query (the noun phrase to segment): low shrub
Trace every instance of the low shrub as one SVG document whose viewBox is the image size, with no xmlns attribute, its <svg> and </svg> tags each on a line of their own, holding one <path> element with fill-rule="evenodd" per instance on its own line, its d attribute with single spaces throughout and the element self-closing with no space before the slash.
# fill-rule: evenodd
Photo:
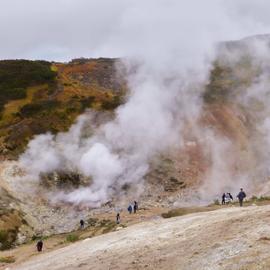
<svg viewBox="0 0 270 270">
<path fill-rule="evenodd" d="M 68 236 L 67 234 L 66 241 L 69 242 L 75 242 L 79 240 L 79 236 L 75 234 L 69 234 Z"/>
<path fill-rule="evenodd" d="M 9 249 L 13 246 L 15 241 L 16 241 L 17 235 L 17 231 L 14 229 L 10 230 L 0 230 L 0 250 L 4 250 Z"/>
<path fill-rule="evenodd" d="M 113 110 L 115 109 L 122 104 L 122 101 L 120 97 L 119 96 L 115 96 L 110 100 L 105 101 L 101 104 L 101 108 L 105 110 Z"/>
<path fill-rule="evenodd" d="M 5 104 L 11 100 L 22 99 L 26 97 L 26 91 L 27 87 L 33 86 L 39 84 L 43 84 L 54 85 L 57 72 L 51 70 L 51 63 L 44 61 L 13 60 L 2 60 L 0 63 L 0 98 L 1 102 L 0 106 L 0 110 L 3 110 Z"/>
<path fill-rule="evenodd" d="M 220 205 L 220 203 L 218 199 L 216 199 L 213 201 L 214 205 Z"/>
<path fill-rule="evenodd" d="M 47 101 L 42 101 L 38 103 L 30 103 L 23 106 L 20 110 L 19 115 L 23 117 L 30 117 L 40 113 L 40 112 L 44 111 L 49 112 L 55 109 L 59 104 L 59 102 L 55 100 L 45 100 Z"/>
<path fill-rule="evenodd" d="M 187 208 L 180 208 L 178 209 L 174 209 L 169 211 L 165 213 L 163 213 L 160 215 L 164 218 L 169 218 L 185 215 L 193 212 L 191 211 Z"/>
<path fill-rule="evenodd" d="M 253 201 L 259 201 L 257 202 L 264 201 L 269 201 L 270 200 L 270 196 L 262 196 L 258 197 L 256 196 L 252 196 L 250 200 Z"/>
<path fill-rule="evenodd" d="M 14 263 L 15 261 L 15 260 L 14 256 L 6 256 L 4 257 L 0 257 L 0 263 Z"/>
<path fill-rule="evenodd" d="M 81 109 L 83 112 L 86 108 L 90 108 L 95 101 L 95 97 L 93 96 L 88 96 L 90 97 L 86 97 L 80 100 L 81 105 Z"/>
</svg>

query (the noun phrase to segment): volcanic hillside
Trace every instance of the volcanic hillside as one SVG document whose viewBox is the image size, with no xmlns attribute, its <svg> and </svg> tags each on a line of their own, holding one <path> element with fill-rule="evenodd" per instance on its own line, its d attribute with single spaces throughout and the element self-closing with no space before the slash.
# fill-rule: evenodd
<svg viewBox="0 0 270 270">
<path fill-rule="evenodd" d="M 70 211 L 69 205 L 50 205 L 46 200 L 46 190 L 62 190 L 71 185 L 74 189 L 88 181 L 76 173 L 57 172 L 43 176 L 40 191 L 32 196 L 20 191 L 25 187 L 24 183 L 17 183 L 14 177 L 22 173 L 16 163 L 16 159 L 26 148 L 28 143 L 35 135 L 50 132 L 54 134 L 68 130 L 78 116 L 89 109 L 94 114 L 93 125 L 112 119 L 116 108 L 124 103 L 129 94 L 127 82 L 118 70 L 122 62 L 118 59 L 101 59 L 77 59 L 67 63 L 52 63 L 44 61 L 12 60 L 0 61 L 0 156 L 2 160 L 0 174 L 1 209 L 0 240 L 3 249 L 25 241 L 35 235 L 68 232 L 76 228 L 78 219 L 83 215 L 89 218 L 95 213 L 113 211 L 116 201 L 115 197 L 95 212 L 79 206 L 75 209 L 75 213 Z M 218 181 L 223 177 L 227 182 L 218 182 L 220 190 L 234 186 L 234 180 L 240 175 L 249 175 L 248 182 L 254 187 L 252 192 L 265 195 L 270 190 L 266 166 L 262 166 L 268 158 L 264 150 L 268 135 L 260 130 L 260 125 L 268 115 L 264 95 L 249 98 L 247 102 L 243 102 L 247 97 L 248 89 L 261 82 L 261 78 L 268 78 L 270 62 L 266 59 L 258 61 L 250 48 L 253 38 L 240 41 L 225 43 L 220 46 L 217 58 L 213 63 L 208 81 L 201 92 L 202 112 L 195 129 L 190 123 L 186 123 L 183 148 L 179 149 L 169 149 L 151 161 L 149 173 L 145 177 L 145 185 L 139 201 L 145 206 L 170 208 L 188 202 L 192 193 L 192 202 L 202 202 L 205 193 L 216 194 Z M 127 196 L 127 201 L 132 199 L 132 187 L 125 184 L 122 188 Z M 208 138 L 212 139 L 208 145 L 212 152 L 204 151 Z M 264 36 L 258 38 L 265 43 L 268 39 Z M 221 148 L 211 147 L 212 144 Z M 222 162 L 216 162 L 222 157 Z M 238 190 L 238 184 L 234 191 Z"/>
<path fill-rule="evenodd" d="M 116 67 L 117 59 L 104 59 L 78 59 L 66 64 L 62 63 L 51 63 L 44 61 L 12 60 L 8 60 L 0 61 L 0 97 L 1 101 L 0 112 L 1 158 L 16 158 L 25 148 L 28 141 L 32 139 L 34 135 L 49 132 L 55 133 L 67 130 L 78 116 L 88 108 L 98 111 L 111 111 L 121 104 L 123 95 L 126 91 L 126 84 L 124 80 L 116 74 Z"/>
</svg>

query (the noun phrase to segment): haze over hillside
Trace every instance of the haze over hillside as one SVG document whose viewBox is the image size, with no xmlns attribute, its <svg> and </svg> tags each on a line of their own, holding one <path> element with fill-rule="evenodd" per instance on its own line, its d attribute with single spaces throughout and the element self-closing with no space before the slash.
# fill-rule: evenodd
<svg viewBox="0 0 270 270">
<path fill-rule="evenodd" d="M 77 217 L 83 215 L 93 215 L 86 208 L 100 207 L 109 201 L 112 207 L 123 208 L 134 195 L 146 204 L 170 207 L 198 203 L 208 203 L 219 197 L 223 190 L 229 190 L 236 193 L 241 185 L 252 195 L 269 195 L 268 178 L 268 134 L 267 123 L 268 115 L 267 97 L 268 59 L 264 56 L 269 49 L 269 36 L 259 36 L 240 41 L 224 43 L 219 46 L 219 53 L 212 66 L 208 81 L 198 93 L 193 91 L 184 99 L 176 99 L 173 107 L 171 127 L 164 127 L 171 140 L 166 139 L 164 145 L 153 139 L 152 135 L 164 136 L 164 134 L 153 134 L 139 128 L 141 122 L 128 122 L 129 131 L 121 128 L 121 133 L 117 135 L 115 128 L 124 123 L 121 114 L 129 102 L 131 90 L 124 76 L 136 76 L 138 67 L 123 70 L 123 62 L 118 59 L 78 59 L 66 64 L 45 62 L 17 61 L 1 61 L 0 66 L 3 74 L 2 89 L 14 89 L 11 96 L 5 95 L 1 111 L 2 153 L 2 207 L 4 215 L 17 218 L 20 225 L 24 219 L 33 230 L 22 229 L 28 237 L 42 228 L 48 234 L 71 230 L 76 227 Z M 121 154 L 125 160 L 131 158 L 125 172 L 121 177 Z M 139 149 L 144 156 L 128 157 L 126 151 L 133 151 L 133 145 L 135 153 Z M 111 157 L 101 142 L 115 152 Z M 7 231 L 12 231 L 15 225 L 7 221 Z M 95 152 L 86 153 L 91 145 Z M 78 212 L 74 211 L 78 205 L 82 210 Z M 145 134 L 150 138 L 141 141 Z M 53 213 L 50 209 L 51 206 L 56 207 Z M 113 142 L 109 147 L 107 139 Z M 61 216 L 61 222 L 54 223 Z M 14 203 L 17 213 L 13 213 Z M 73 221 L 66 223 L 71 216 Z M 34 191 L 36 195 L 28 198 Z M 17 83 L 23 87 L 17 89 Z M 14 80 L 9 81 L 9 74 Z M 192 105 L 197 110 L 191 111 Z M 175 78 L 170 79 L 173 83 Z"/>
<path fill-rule="evenodd" d="M 137 222 L 168 215 L 177 208 L 186 206 L 209 210 L 208 205 L 215 201 L 214 210 L 218 205 L 218 201 L 224 192 L 231 192 L 235 198 L 241 186 L 248 193 L 249 204 L 267 201 L 270 191 L 269 177 L 270 145 L 269 75 L 270 71 L 270 21 L 267 11 L 270 7 L 269 3 L 263 0 L 255 1 L 245 0 L 167 1 L 159 0 L 137 1 L 128 0 L 72 1 L 55 0 L 52 6 L 46 1 L 27 0 L 26 5 L 18 0 L 10 0 L 4 4 L 0 12 L 0 93 L 0 249 L 8 249 L 41 237 L 50 237 L 48 243 L 53 248 L 66 245 L 74 236 L 67 235 L 67 240 L 63 241 L 64 234 L 74 232 L 76 240 L 94 236 L 123 228 Z M 140 209 L 139 221 L 135 215 L 126 215 L 126 207 L 135 200 L 139 201 Z M 86 231 L 76 231 L 80 219 L 87 221 Z M 253 208 L 245 213 L 249 219 L 252 211 L 264 217 L 265 212 Z M 116 211 L 122 214 L 121 226 L 116 225 L 114 221 Z M 223 216 L 222 211 L 217 211 L 213 217 Z M 235 210 L 236 216 L 241 214 L 240 210 Z M 8 30 L 2 29 L 3 25 L 8 25 Z M 253 233 L 260 233 L 256 228 Z M 255 236 L 251 242 L 257 241 Z"/>
</svg>

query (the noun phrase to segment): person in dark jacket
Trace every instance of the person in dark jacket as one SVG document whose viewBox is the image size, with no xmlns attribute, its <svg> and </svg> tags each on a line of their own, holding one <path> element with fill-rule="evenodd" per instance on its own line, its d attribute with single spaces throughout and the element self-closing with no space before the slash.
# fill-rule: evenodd
<svg viewBox="0 0 270 270">
<path fill-rule="evenodd" d="M 120 224 L 120 213 L 117 213 L 116 218 L 116 223 L 119 224 Z"/>
<path fill-rule="evenodd" d="M 244 206 L 243 205 L 243 201 L 246 196 L 246 194 L 241 187 L 239 194 L 238 193 L 237 197 L 239 201 L 240 207 Z"/>
<path fill-rule="evenodd" d="M 136 213 L 138 209 L 138 205 L 137 201 L 134 201 L 134 206 L 133 207 L 134 213 Z"/>
<path fill-rule="evenodd" d="M 132 205 L 129 205 L 127 209 L 130 215 L 132 212 Z"/>
<path fill-rule="evenodd" d="M 222 205 L 225 205 L 225 199 L 226 195 L 227 194 L 223 193 L 222 198 Z"/>
<path fill-rule="evenodd" d="M 82 218 L 80 221 L 80 228 L 83 229 L 84 229 L 84 220 Z"/>
<path fill-rule="evenodd" d="M 229 194 L 228 192 L 228 194 L 230 198 L 232 202 L 233 201 L 233 197 L 230 192 Z"/>
<path fill-rule="evenodd" d="M 39 252 L 41 252 L 43 247 L 43 241 L 40 239 L 37 243 L 36 245 L 38 253 Z"/>
</svg>

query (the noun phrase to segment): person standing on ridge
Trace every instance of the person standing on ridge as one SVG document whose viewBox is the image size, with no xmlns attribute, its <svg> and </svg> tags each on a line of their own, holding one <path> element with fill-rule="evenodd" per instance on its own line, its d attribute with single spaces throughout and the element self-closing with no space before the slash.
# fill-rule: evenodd
<svg viewBox="0 0 270 270">
<path fill-rule="evenodd" d="M 116 216 L 116 223 L 119 224 L 120 224 L 120 213 L 118 212 Z"/>
<path fill-rule="evenodd" d="M 226 197 L 225 193 L 223 193 L 222 198 L 222 205 L 225 205 L 225 197 Z"/>
<path fill-rule="evenodd" d="M 82 218 L 80 221 L 80 228 L 83 229 L 84 229 L 84 220 Z"/>
<path fill-rule="evenodd" d="M 237 197 L 239 201 L 240 207 L 244 206 L 243 205 L 243 201 L 246 196 L 246 194 L 241 187 L 239 194 L 238 193 Z"/>
<path fill-rule="evenodd" d="M 133 205 L 134 215 L 136 213 L 138 209 L 138 205 L 137 201 L 134 201 L 134 207 Z"/>
</svg>

